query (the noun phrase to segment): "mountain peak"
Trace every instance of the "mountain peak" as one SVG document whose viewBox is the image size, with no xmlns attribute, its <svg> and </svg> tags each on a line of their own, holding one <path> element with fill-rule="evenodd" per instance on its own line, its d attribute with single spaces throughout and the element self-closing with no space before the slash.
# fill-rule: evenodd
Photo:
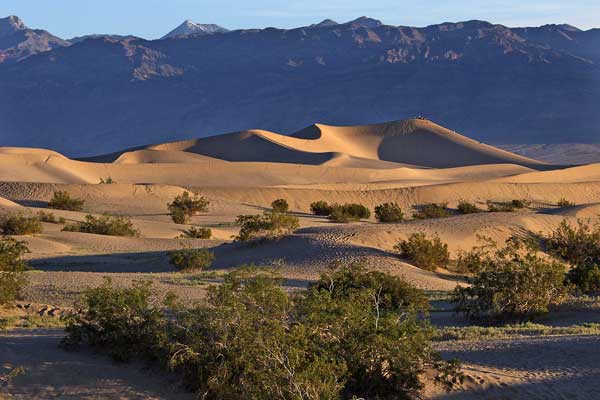
<svg viewBox="0 0 600 400">
<path fill-rule="evenodd" d="M 362 16 L 354 20 L 348 22 L 347 24 L 353 25 L 362 26 L 366 28 L 374 28 L 383 25 L 383 23 L 379 20 L 371 18 L 367 16 Z"/>
<path fill-rule="evenodd" d="M 0 36 L 3 36 L 15 33 L 15 32 L 27 29 L 27 27 L 21 19 L 16 16 L 12 15 L 5 18 L 0 18 Z"/>
<path fill-rule="evenodd" d="M 187 18 L 183 23 L 173 30 L 161 38 L 163 39 L 196 34 L 203 34 L 208 35 L 218 33 L 224 33 L 229 31 L 227 29 L 215 24 L 199 24 Z"/>
<path fill-rule="evenodd" d="M 339 24 L 335 21 L 331 19 L 324 19 L 324 20 L 316 24 L 310 25 L 313 27 L 328 27 L 337 25 Z"/>
</svg>

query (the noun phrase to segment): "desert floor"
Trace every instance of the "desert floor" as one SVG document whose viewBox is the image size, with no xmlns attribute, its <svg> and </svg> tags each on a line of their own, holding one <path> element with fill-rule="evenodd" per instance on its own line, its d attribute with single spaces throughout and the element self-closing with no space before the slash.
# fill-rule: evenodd
<svg viewBox="0 0 600 400">
<path fill-rule="evenodd" d="M 465 278 L 448 271 L 427 272 L 411 265 L 394 252 L 395 243 L 415 232 L 438 234 L 453 256 L 478 244 L 478 236 L 487 236 L 501 243 L 514 234 L 523 236 L 549 233 L 564 220 L 600 222 L 600 164 L 573 166 L 547 164 L 483 145 L 427 121 L 411 120 L 381 125 L 345 128 L 316 125 L 289 137 L 263 131 L 250 131 L 191 141 L 160 144 L 84 160 L 72 160 L 50 150 L 0 148 L 0 208 L 3 213 L 35 213 L 45 209 L 54 192 L 60 189 L 86 201 L 82 212 L 52 210 L 56 217 L 64 217 L 68 223 L 83 220 L 87 214 L 127 215 L 141 232 L 140 238 L 124 238 L 62 231 L 61 224 L 44 223 L 43 234 L 19 237 L 31 250 L 25 301 L 33 304 L 30 314 L 46 304 L 62 308 L 72 307 L 86 288 L 96 286 L 108 275 L 118 285 L 127 285 L 136 280 L 150 280 L 161 295 L 171 290 L 190 303 L 203 298 L 209 285 L 219 284 L 221 275 L 240 265 L 253 264 L 279 269 L 291 291 L 303 289 L 334 261 L 362 261 L 371 268 L 394 273 L 441 299 Z M 526 333 L 435 342 L 444 357 L 463 360 L 467 380 L 449 395 L 428 387 L 427 396 L 434 398 L 594 399 L 600 391 L 600 338 L 595 331 L 562 328 L 600 322 L 600 299 L 558 311 L 537 323 L 552 329 L 544 334 Z M 72 354 L 57 347 L 63 333 L 60 328 L 32 327 L 0 331 L 0 368 L 24 367 L 26 371 L 0 390 L 0 396 L 21 399 L 71 398 L 76 399 L 151 399 L 192 398 L 178 387 L 173 378 L 141 365 L 119 365 L 86 349 Z M 511 213 L 484 213 L 388 224 L 378 223 L 373 218 L 350 224 L 336 224 L 310 213 L 310 204 L 315 201 L 362 203 L 371 209 L 384 202 L 397 202 L 407 214 L 426 202 L 446 203 L 453 210 L 462 199 L 486 209 L 486 201 L 503 202 L 522 198 L 531 202 L 527 208 Z M 235 222 L 237 215 L 262 213 L 277 198 L 285 198 L 302 225 L 298 231 L 279 240 L 252 246 L 232 242 L 239 229 Z M 165 253 L 183 246 L 208 247 L 217 255 L 210 272 L 192 274 L 174 272 Z M 209 212 L 194 217 L 188 225 L 174 225 L 167 211 L 167 203 L 186 190 L 208 197 L 211 203 Z M 465 320 L 433 301 L 432 323 L 440 327 L 469 325 Z M 178 238 L 190 226 L 211 227 L 214 238 L 207 240 Z M 577 205 L 561 209 L 555 204 L 563 197 Z M 101 178 L 111 177 L 116 183 L 99 184 Z"/>
</svg>

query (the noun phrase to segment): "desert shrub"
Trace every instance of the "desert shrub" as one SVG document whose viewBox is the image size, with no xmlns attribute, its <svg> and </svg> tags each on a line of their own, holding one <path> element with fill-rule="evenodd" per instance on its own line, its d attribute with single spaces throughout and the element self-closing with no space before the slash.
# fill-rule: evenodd
<svg viewBox="0 0 600 400">
<path fill-rule="evenodd" d="M 64 217 L 55 218 L 57 217 L 51 212 L 49 212 L 39 211 L 37 214 L 37 218 L 42 222 L 57 224 L 64 224 L 66 221 Z"/>
<path fill-rule="evenodd" d="M 197 271 L 206 269 L 210 267 L 215 259 L 215 254 L 207 249 L 201 248 L 196 249 L 190 248 L 183 249 L 168 252 L 169 262 L 177 271 Z"/>
<path fill-rule="evenodd" d="M 100 178 L 100 184 L 112 184 L 117 183 L 111 178 L 113 177 L 108 176 L 106 179 L 102 178 Z"/>
<path fill-rule="evenodd" d="M 435 203 L 431 203 L 420 206 L 417 211 L 413 216 L 413 218 L 418 220 L 436 218 L 443 218 L 451 216 L 451 212 L 447 207 L 447 203 L 443 203 L 439 204 Z"/>
<path fill-rule="evenodd" d="M 600 263 L 600 225 L 591 227 L 580 220 L 578 220 L 577 226 L 573 227 L 564 219 L 559 226 L 550 236 L 546 242 L 547 250 L 552 254 L 574 265 L 586 265 Z"/>
<path fill-rule="evenodd" d="M 390 203 L 386 203 L 379 205 L 375 207 L 375 213 L 376 219 L 380 222 L 399 222 L 404 219 L 404 215 L 400 207 L 397 203 L 394 202 Z"/>
<path fill-rule="evenodd" d="M 137 237 L 141 234 L 138 229 L 134 228 L 133 224 L 129 218 L 122 216 L 113 216 L 105 215 L 98 217 L 88 214 L 86 216 L 84 221 L 67 225 L 63 229 L 63 231 L 87 233 L 93 234 L 113 236 L 122 236 Z"/>
<path fill-rule="evenodd" d="M 243 242 L 259 238 L 268 239 L 275 239 L 293 233 L 299 226 L 299 221 L 298 217 L 284 213 L 266 211 L 262 214 L 256 215 L 241 215 L 237 217 L 236 221 L 241 227 L 238 235 L 235 240 Z"/>
<path fill-rule="evenodd" d="M 176 196 L 172 202 L 167 205 L 173 221 L 178 224 L 184 224 L 188 222 L 190 218 L 200 212 L 207 212 L 210 202 L 206 197 L 199 196 L 195 194 L 191 195 L 186 190 L 180 195 Z"/>
<path fill-rule="evenodd" d="M 513 199 L 512 201 L 511 199 L 511 204 L 514 208 L 518 209 L 522 209 L 528 207 L 529 207 L 530 203 L 528 200 L 524 199 Z"/>
<path fill-rule="evenodd" d="M 525 207 L 521 200 L 513 200 L 510 202 L 497 202 L 487 201 L 488 212 L 514 212 L 516 208 L 521 208 Z"/>
<path fill-rule="evenodd" d="M 334 204 L 330 213 L 328 219 L 334 222 L 343 223 L 353 221 L 357 221 L 361 219 L 366 219 L 370 217 L 370 210 L 366 207 L 364 205 L 352 203 L 342 205 Z"/>
<path fill-rule="evenodd" d="M 85 290 L 83 303 L 78 306 L 78 311 L 70 314 L 66 317 L 66 331 L 68 335 L 63 341 L 63 345 L 71 347 L 83 342 L 102 350 L 108 351 L 115 361 L 126 362 L 136 355 L 146 355 L 150 358 L 155 358 L 160 352 L 158 339 L 166 323 L 165 317 L 159 307 L 153 306 L 150 301 L 152 293 L 150 282 L 134 282 L 132 288 L 113 288 L 110 278 L 106 278 L 101 287 Z"/>
<path fill-rule="evenodd" d="M 600 264 L 596 263 L 583 263 L 575 266 L 567 273 L 567 282 L 574 285 L 584 293 L 599 292 L 600 290 Z"/>
<path fill-rule="evenodd" d="M 210 228 L 198 227 L 191 227 L 190 229 L 184 230 L 182 235 L 180 236 L 183 238 L 208 239 L 210 239 L 212 235 L 212 231 Z"/>
<path fill-rule="evenodd" d="M 0 229 L 4 235 L 28 235 L 40 233 L 43 231 L 41 221 L 37 217 L 27 216 L 20 214 L 9 214 L 7 215 L 0 216 Z"/>
<path fill-rule="evenodd" d="M 491 252 L 498 247 L 497 245 L 491 238 L 478 236 L 479 241 L 484 243 L 482 245 L 473 247 L 470 251 L 460 251 L 454 265 L 454 271 L 461 273 L 466 273 L 475 274 L 480 272 L 487 266 L 490 261 Z"/>
<path fill-rule="evenodd" d="M 432 239 L 428 239 L 424 232 L 412 233 L 407 240 L 403 240 L 394 247 L 399 252 L 401 256 L 405 257 L 412 261 L 414 265 L 422 269 L 433 271 L 440 267 L 448 267 L 449 259 L 448 245 L 441 242 L 440 238 L 436 235 Z"/>
<path fill-rule="evenodd" d="M 323 216 L 329 216 L 333 209 L 333 206 L 328 204 L 326 201 L 318 201 L 316 202 L 311 203 L 310 208 L 312 213 L 316 215 Z"/>
<path fill-rule="evenodd" d="M 2 237 L 0 239 L 0 305 L 8 303 L 19 299 L 22 291 L 27 282 L 25 275 L 25 271 L 29 269 L 27 262 L 22 258 L 29 250 L 24 242 L 18 241 L 12 238 Z"/>
<path fill-rule="evenodd" d="M 55 191 L 52 198 L 48 204 L 48 207 L 54 209 L 73 211 L 81 211 L 83 208 L 84 200 L 77 198 L 72 198 L 68 192 L 64 191 Z"/>
<path fill-rule="evenodd" d="M 564 207 L 568 207 L 575 206 L 575 202 L 571 202 L 565 198 L 561 198 L 557 203 L 557 206 L 562 208 Z"/>
<path fill-rule="evenodd" d="M 420 318 L 418 312 L 422 298 L 407 283 L 386 285 L 391 276 L 369 275 L 358 269 L 334 271 L 319 281 L 332 283 L 315 285 L 303 293 L 289 293 L 282 285 L 284 280 L 271 272 L 248 268 L 242 268 L 224 276 L 223 284 L 209 287 L 207 299 L 188 309 L 169 300 L 172 307 L 168 317 L 149 302 L 151 293 L 147 284 L 137 284 L 132 288 L 114 289 L 106 284 L 99 288 L 88 290 L 79 313 L 69 317 L 65 343 L 72 345 L 85 341 L 98 348 L 108 350 L 116 360 L 126 360 L 137 354 L 153 359 L 182 376 L 185 384 L 206 398 L 300 399 L 369 398 L 385 399 L 412 398 L 422 387 L 421 377 L 426 368 L 440 370 L 439 381 L 448 384 L 447 377 L 455 376 L 458 364 L 443 362 L 432 347 L 432 330 L 427 320 Z M 392 304 L 391 299 L 397 299 L 397 305 Z"/>
<path fill-rule="evenodd" d="M 471 287 L 456 287 L 453 296 L 453 300 L 457 305 L 457 311 L 472 319 L 492 321 L 520 320 L 530 318 L 538 314 L 546 313 L 550 305 L 560 304 L 565 298 L 568 290 L 563 283 L 565 276 L 565 266 L 555 261 L 549 261 L 537 255 L 537 249 L 520 240 L 512 238 L 504 249 L 498 249 L 493 253 L 486 257 L 480 271 L 469 281 Z"/>
<path fill-rule="evenodd" d="M 283 213 L 287 213 L 289 211 L 289 207 L 288 202 L 284 199 L 277 199 L 272 202 L 271 205 L 273 212 Z"/>
<path fill-rule="evenodd" d="M 469 214 L 478 213 L 483 211 L 474 204 L 463 200 L 464 201 L 460 201 L 457 208 L 460 213 L 463 214 Z"/>
</svg>

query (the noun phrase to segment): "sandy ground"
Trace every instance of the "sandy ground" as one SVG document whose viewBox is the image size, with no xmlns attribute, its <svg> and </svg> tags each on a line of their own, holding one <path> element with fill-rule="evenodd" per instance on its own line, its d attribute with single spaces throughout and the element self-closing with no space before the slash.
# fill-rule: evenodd
<svg viewBox="0 0 600 400">
<path fill-rule="evenodd" d="M 397 257 L 394 245 L 416 231 L 438 236 L 447 243 L 453 256 L 478 244 L 478 236 L 488 236 L 501 243 L 512 235 L 535 235 L 553 230 L 564 219 L 574 223 L 579 217 L 593 224 L 600 221 L 600 163 L 575 167 L 549 165 L 479 143 L 427 121 L 411 120 L 378 125 L 353 127 L 314 126 L 288 137 L 265 131 L 248 131 L 189 141 L 153 145 L 83 160 L 71 160 L 51 150 L 0 148 L 0 213 L 35 213 L 45 209 L 55 190 L 64 190 L 85 201 L 84 212 L 51 211 L 69 222 L 82 221 L 87 213 L 127 215 L 141 232 L 140 238 L 122 238 L 61 231 L 62 225 L 45 223 L 43 234 L 20 237 L 31 248 L 26 300 L 66 307 L 73 305 L 86 288 L 99 285 L 106 276 L 123 287 L 136 280 L 151 280 L 159 296 L 173 291 L 189 304 L 204 297 L 208 286 L 218 284 L 222 274 L 245 263 L 278 267 L 291 291 L 304 288 L 334 261 L 360 261 L 370 267 L 398 275 L 424 290 L 451 291 L 462 278 L 447 271 L 426 272 Z M 464 359 L 468 377 L 463 392 L 446 395 L 431 392 L 431 397 L 460 398 L 574 398 L 592 398 L 599 390 L 596 358 L 600 355 L 597 337 L 535 337 L 519 339 L 439 343 L 444 356 Z M 186 394 L 173 394 L 168 379 L 140 366 L 122 367 L 88 351 L 68 354 L 55 346 L 61 334 L 57 330 L 0 332 L 1 364 L 26 367 L 27 371 L 1 393 L 19 398 L 185 398 Z M 431 220 L 381 224 L 372 219 L 350 224 L 336 224 L 310 214 L 310 204 L 315 201 L 362 203 L 372 209 L 383 202 L 397 202 L 408 216 L 421 204 L 437 202 L 454 209 L 462 199 L 486 209 L 486 201 L 500 202 L 526 198 L 531 207 L 514 213 L 484 213 Z M 277 198 L 285 198 L 302 226 L 297 232 L 280 240 L 251 246 L 231 242 L 238 229 L 234 221 L 238 215 L 261 213 Z M 186 246 L 211 248 L 217 258 L 209 274 L 176 274 L 169 264 L 166 252 Z M 210 212 L 194 217 L 188 226 L 174 225 L 167 213 L 167 203 L 188 189 L 210 198 Z M 212 240 L 180 239 L 181 232 L 193 225 L 212 228 Z M 597 322 L 597 312 L 571 316 L 574 323 Z M 577 205 L 559 209 L 556 204 L 562 197 Z M 116 184 L 97 184 L 110 176 Z"/>
</svg>

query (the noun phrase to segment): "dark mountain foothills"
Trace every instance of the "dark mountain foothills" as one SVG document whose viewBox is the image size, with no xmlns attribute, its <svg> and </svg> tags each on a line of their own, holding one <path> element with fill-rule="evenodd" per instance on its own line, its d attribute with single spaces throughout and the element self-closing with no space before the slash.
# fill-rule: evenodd
<svg viewBox="0 0 600 400">
<path fill-rule="evenodd" d="M 550 25 L 534 28 L 511 28 L 482 21 L 447 23 L 420 28 L 387 25 L 366 16 L 342 25 L 330 20 L 309 26 L 290 30 L 271 28 L 228 31 L 215 25 L 186 24 L 196 33 L 180 34 L 180 30 L 161 40 L 99 35 L 68 43 L 43 31 L 32 31 L 14 17 L 0 21 L 1 52 L 4 62 L 0 64 L 0 145 L 47 147 L 72 156 L 93 155 L 142 144 L 218 134 L 255 127 L 288 134 L 316 122 L 335 125 L 367 124 L 421 115 L 478 140 L 494 143 L 600 143 L 600 29 L 584 31 L 567 25 Z"/>
</svg>

